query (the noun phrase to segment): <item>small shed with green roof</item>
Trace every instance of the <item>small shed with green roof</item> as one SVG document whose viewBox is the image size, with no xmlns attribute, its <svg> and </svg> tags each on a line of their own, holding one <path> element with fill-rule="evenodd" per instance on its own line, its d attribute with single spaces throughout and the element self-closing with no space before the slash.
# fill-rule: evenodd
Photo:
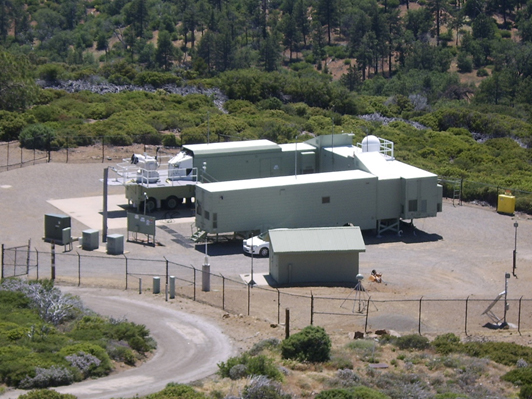
<svg viewBox="0 0 532 399">
<path fill-rule="evenodd" d="M 365 245 L 359 226 L 344 226 L 339 227 L 304 228 L 296 229 L 274 229 L 269 231 L 270 237 L 270 276 L 280 285 L 356 285 L 356 276 L 359 272 L 359 252 L 365 252 Z"/>
</svg>

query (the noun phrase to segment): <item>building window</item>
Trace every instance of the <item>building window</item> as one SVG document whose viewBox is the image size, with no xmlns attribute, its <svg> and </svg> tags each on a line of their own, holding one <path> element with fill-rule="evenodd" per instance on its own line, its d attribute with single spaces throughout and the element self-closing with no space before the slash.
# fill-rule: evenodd
<svg viewBox="0 0 532 399">
<path fill-rule="evenodd" d="M 209 211 L 206 211 L 205 209 L 204 213 L 204 217 L 206 220 L 210 220 L 210 215 Z"/>
<path fill-rule="evenodd" d="M 326 204 L 330 203 L 330 197 L 326 196 L 328 197 L 322 197 L 322 204 Z"/>
<path fill-rule="evenodd" d="M 217 226 L 217 213 L 213 213 L 213 228 L 215 228 L 216 230 Z"/>
<path fill-rule="evenodd" d="M 202 214 L 202 208 L 200 203 L 198 201 L 197 203 L 196 210 L 196 214 L 201 216 Z"/>
<path fill-rule="evenodd" d="M 417 199 L 415 200 L 409 200 L 409 208 L 408 206 L 409 212 L 417 212 L 418 208 L 418 203 Z"/>
</svg>

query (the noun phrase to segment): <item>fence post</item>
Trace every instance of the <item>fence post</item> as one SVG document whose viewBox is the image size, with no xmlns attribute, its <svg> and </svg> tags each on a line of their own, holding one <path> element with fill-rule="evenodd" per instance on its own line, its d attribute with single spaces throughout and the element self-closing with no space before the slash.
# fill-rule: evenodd
<svg viewBox="0 0 532 399">
<path fill-rule="evenodd" d="M 169 263 L 165 256 L 166 268 L 166 276 L 165 293 L 165 301 L 168 302 L 168 297 L 169 273 Z"/>
<path fill-rule="evenodd" d="M 310 309 L 311 313 L 310 318 L 310 324 L 312 327 L 313 323 L 314 305 L 314 297 L 312 291 L 311 292 L 311 304 Z"/>
<path fill-rule="evenodd" d="M 290 310 L 291 309 L 287 308 L 285 310 L 285 339 L 289 338 L 290 336 Z"/>
<path fill-rule="evenodd" d="M 26 273 L 29 277 L 30 265 L 30 261 L 31 255 L 30 257 L 31 245 L 31 239 L 29 239 L 28 242 L 28 247 L 26 263 Z"/>
<path fill-rule="evenodd" d="M 127 292 L 128 288 L 128 259 L 126 255 L 125 254 L 121 254 L 124 256 L 125 260 L 125 289 Z"/>
<path fill-rule="evenodd" d="M 51 247 L 51 280 L 54 281 L 55 281 L 55 271 L 56 273 L 55 266 L 55 244 L 56 243 L 52 242 Z"/>
<path fill-rule="evenodd" d="M 277 292 L 277 303 L 278 301 L 277 310 L 277 323 L 279 326 L 280 322 L 280 310 L 281 306 L 280 301 L 280 292 L 278 288 L 276 288 Z"/>
<path fill-rule="evenodd" d="M 419 306 L 418 323 L 418 332 L 420 336 L 421 334 L 421 318 L 422 300 L 423 296 L 422 295 L 419 301 Z"/>
<path fill-rule="evenodd" d="M 193 300 L 196 301 L 196 269 L 197 268 L 193 267 L 194 272 L 193 285 Z"/>
<path fill-rule="evenodd" d="M 367 333 L 367 329 L 368 323 L 369 312 L 371 297 L 368 297 L 367 303 L 366 306 L 366 313 L 365 324 L 364 331 L 365 335 Z"/>
<path fill-rule="evenodd" d="M 250 292 L 251 284 L 247 284 L 247 314 L 249 317 L 250 313 Z"/>
<path fill-rule="evenodd" d="M 3 279 L 4 277 L 4 255 L 5 247 L 3 243 L 1 246 L 1 269 L 0 278 Z"/>
<path fill-rule="evenodd" d="M 468 316 L 468 302 L 470 297 L 469 295 L 466 299 L 465 308 L 465 335 L 468 336 L 467 328 Z"/>
<path fill-rule="evenodd" d="M 102 135 L 102 163 L 104 163 L 105 155 L 105 137 L 106 136 Z"/>
<path fill-rule="evenodd" d="M 78 251 L 76 251 L 78 256 L 78 287 L 80 286 L 81 282 L 81 257 Z"/>
<path fill-rule="evenodd" d="M 521 336 L 520 326 L 521 320 L 521 313 L 522 299 L 522 295 L 519 300 L 518 317 L 518 332 Z"/>
<path fill-rule="evenodd" d="M 9 171 L 9 144 L 10 144 L 8 140 L 7 145 L 7 153 L 6 166 L 6 170 Z"/>
<path fill-rule="evenodd" d="M 139 278 L 139 294 L 142 294 L 142 278 Z"/>
<path fill-rule="evenodd" d="M 224 276 L 220 274 L 222 278 L 222 309 L 225 310 L 225 278 Z"/>
<path fill-rule="evenodd" d="M 36 254 L 36 276 L 37 282 L 39 279 L 39 253 L 37 249 L 38 248 L 35 248 Z"/>
</svg>

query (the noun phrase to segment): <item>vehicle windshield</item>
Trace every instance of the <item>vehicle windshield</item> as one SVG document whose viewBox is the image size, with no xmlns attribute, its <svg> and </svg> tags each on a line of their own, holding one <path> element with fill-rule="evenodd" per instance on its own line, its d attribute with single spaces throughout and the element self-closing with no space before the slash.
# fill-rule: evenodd
<svg viewBox="0 0 532 399">
<path fill-rule="evenodd" d="M 267 232 L 265 232 L 258 235 L 258 238 L 264 241 L 269 241 L 269 233 Z"/>
</svg>

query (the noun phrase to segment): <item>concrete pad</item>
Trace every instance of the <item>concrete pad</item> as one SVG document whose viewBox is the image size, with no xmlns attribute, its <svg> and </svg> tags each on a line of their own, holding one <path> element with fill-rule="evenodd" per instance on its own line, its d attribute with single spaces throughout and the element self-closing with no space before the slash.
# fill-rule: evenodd
<svg viewBox="0 0 532 399">
<path fill-rule="evenodd" d="M 103 205 L 103 201 L 102 196 L 93 196 L 95 197 L 74 198 L 64 199 L 48 200 L 47 202 L 60 210 L 65 214 L 70 216 L 92 229 L 96 229 L 101 230 L 103 221 L 102 219 Z M 108 229 L 120 229 L 127 228 L 127 212 L 124 208 L 127 204 L 123 195 L 108 195 Z"/>
<path fill-rule="evenodd" d="M 95 196 L 91 197 L 59 199 L 48 200 L 47 202 L 57 208 L 63 213 L 75 219 L 90 228 L 101 230 L 103 222 L 103 200 L 102 196 Z M 108 216 L 107 225 L 109 230 L 118 229 L 127 229 L 127 212 L 128 204 L 123 194 L 108 195 Z M 177 218 L 160 219 L 156 221 L 157 225 L 164 223 L 164 225 L 182 223 L 187 223 L 191 224 L 195 222 L 195 217 L 181 217 Z"/>
<path fill-rule="evenodd" d="M 253 279 L 255 283 L 255 285 L 260 286 L 269 286 L 268 282 L 267 281 L 267 276 L 269 276 L 269 273 L 254 273 L 253 275 Z M 251 280 L 251 274 L 241 274 L 240 276 L 243 281 L 248 285 Z"/>
</svg>

